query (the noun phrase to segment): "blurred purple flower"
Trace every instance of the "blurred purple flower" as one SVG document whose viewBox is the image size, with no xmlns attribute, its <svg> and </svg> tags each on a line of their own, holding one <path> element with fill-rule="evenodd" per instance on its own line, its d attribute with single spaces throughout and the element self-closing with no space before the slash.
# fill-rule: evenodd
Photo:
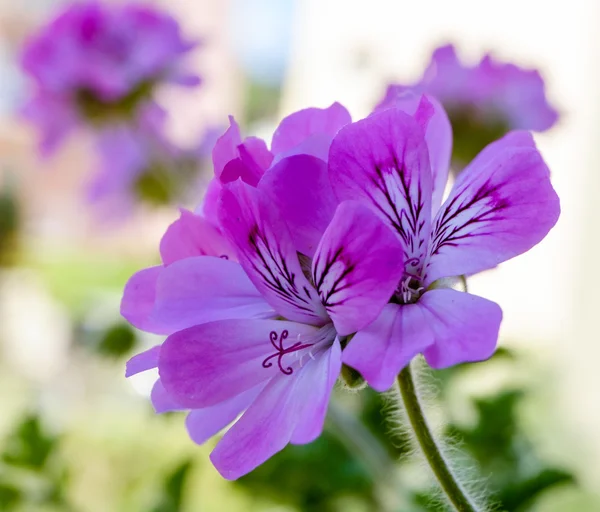
<svg viewBox="0 0 600 512">
<path fill-rule="evenodd" d="M 355 200 L 367 204 L 383 219 L 402 242 L 406 267 L 393 298 L 378 319 L 354 337 L 343 352 L 343 362 L 357 369 L 375 389 L 382 391 L 391 387 L 400 370 L 417 354 L 423 352 L 426 360 L 433 368 L 443 368 L 460 363 L 486 359 L 494 353 L 502 312 L 498 305 L 480 297 L 450 289 L 444 282 L 457 276 L 473 274 L 493 267 L 528 250 L 542 240 L 558 219 L 560 211 L 559 200 L 550 182 L 549 171 L 528 132 L 514 131 L 485 148 L 458 177 L 446 201 L 441 205 L 442 192 L 446 184 L 451 141 L 450 126 L 441 105 L 434 99 L 423 96 L 416 109 L 408 104 L 405 112 L 398 108 L 384 110 L 343 128 L 333 141 L 330 153 L 329 174 L 334 193 L 339 200 Z"/>
<path fill-rule="evenodd" d="M 375 110 L 381 110 L 391 106 L 408 91 L 427 94 L 437 97 L 445 107 L 452 123 L 455 141 L 453 161 L 459 168 L 469 162 L 484 146 L 502 136 L 512 129 L 544 131 L 552 127 L 558 119 L 558 113 L 549 103 L 545 93 L 544 81 L 537 70 L 523 69 L 511 63 L 501 63 L 488 54 L 477 65 L 469 67 L 460 62 L 452 44 L 435 49 L 430 63 L 419 81 L 411 85 L 389 85 L 385 96 Z"/>
<path fill-rule="evenodd" d="M 153 90 L 158 84 L 167 82 L 189 85 L 199 84 L 199 78 L 185 72 L 181 60 L 196 44 L 183 40 L 178 24 L 172 17 L 151 7 L 134 3 L 118 4 L 88 1 L 69 5 L 65 10 L 33 36 L 26 44 L 22 56 L 22 68 L 34 81 L 33 99 L 24 107 L 24 115 L 38 125 L 42 136 L 41 148 L 44 153 L 50 153 L 77 122 L 96 124 L 135 117 L 138 107 L 152 100 Z"/>
</svg>

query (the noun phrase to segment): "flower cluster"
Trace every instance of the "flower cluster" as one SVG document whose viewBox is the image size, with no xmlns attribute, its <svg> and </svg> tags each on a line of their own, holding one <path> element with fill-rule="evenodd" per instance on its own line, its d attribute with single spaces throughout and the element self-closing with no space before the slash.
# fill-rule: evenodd
<svg viewBox="0 0 600 512">
<path fill-rule="evenodd" d="M 185 71 L 182 60 L 197 44 L 183 39 L 178 24 L 172 17 L 154 8 L 129 2 L 121 5 L 90 0 L 69 5 L 58 16 L 43 27 L 27 42 L 23 51 L 21 64 L 24 71 L 33 81 L 32 96 L 23 109 L 24 117 L 36 126 L 41 135 L 40 150 L 45 156 L 55 151 L 70 133 L 79 128 L 90 130 L 97 140 L 100 168 L 96 179 L 106 183 L 92 184 L 92 194 L 98 198 L 101 189 L 109 190 L 117 183 L 131 183 L 131 179 L 120 179 L 122 175 L 139 177 L 155 164 L 149 148 L 160 148 L 160 157 L 164 160 L 169 152 L 176 149 L 164 134 L 164 113 L 154 99 L 157 86 L 168 83 L 190 86 L 199 84 L 199 78 Z M 103 165 L 105 161 L 119 161 L 119 165 Z"/>
<path fill-rule="evenodd" d="M 470 67 L 461 63 L 452 44 L 435 49 L 422 78 L 413 85 L 389 85 L 384 98 L 377 108 L 387 108 L 408 91 L 433 95 L 441 101 L 448 113 L 453 126 L 454 140 L 453 168 L 461 169 L 486 145 L 514 129 L 522 130 L 545 131 L 552 127 L 558 119 L 558 113 L 547 101 L 543 80 L 538 71 L 521 68 L 511 63 L 499 62 L 490 55 L 485 55 L 477 65 Z"/>
<path fill-rule="evenodd" d="M 375 390 L 386 391 L 404 366 L 420 352 L 434 369 L 489 358 L 495 350 L 502 313 L 497 303 L 450 287 L 453 278 L 481 272 L 526 251 L 543 239 L 559 217 L 559 201 L 550 182 L 549 171 L 528 132 L 515 131 L 488 146 L 465 168 L 443 203 L 442 197 L 448 176 L 452 137 L 449 119 L 438 101 L 426 95 L 407 98 L 354 123 L 342 105 L 300 111 L 281 121 L 269 148 L 260 138 L 242 138 L 234 120 L 213 149 L 215 177 L 198 212 L 185 211 L 168 229 L 159 245 L 163 264 L 135 273 L 126 286 L 121 309 L 123 316 L 140 329 L 168 336 L 163 344 L 133 357 L 127 365 L 127 376 L 158 366 L 159 377 L 151 396 L 156 411 L 188 410 L 187 425 L 191 438 L 200 444 L 233 422 L 210 456 L 221 475 L 231 480 L 244 475 L 290 443 L 309 443 L 321 433 L 331 392 L 345 365 L 358 371 Z"/>
</svg>

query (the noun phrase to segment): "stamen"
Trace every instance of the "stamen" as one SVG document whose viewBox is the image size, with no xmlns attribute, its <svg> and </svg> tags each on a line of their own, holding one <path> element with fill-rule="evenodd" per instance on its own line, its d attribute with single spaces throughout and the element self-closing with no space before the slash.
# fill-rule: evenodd
<svg viewBox="0 0 600 512">
<path fill-rule="evenodd" d="M 286 330 L 282 330 L 280 337 L 276 331 L 270 331 L 269 338 L 271 343 L 276 351 L 275 353 L 268 356 L 262 363 L 263 368 L 267 368 L 272 367 L 273 364 L 271 360 L 277 357 L 277 363 L 280 371 L 286 375 L 290 375 L 294 372 L 291 366 L 285 367 L 282 366 L 282 359 L 284 355 L 300 351 L 301 350 L 310 347 L 314 344 L 303 344 L 299 341 L 284 349 L 283 343 L 288 338 L 289 332 Z M 300 366 L 302 366 L 302 357 L 300 357 Z M 295 357 L 299 357 L 297 353 Z M 298 334 L 298 339 L 301 337 Z"/>
</svg>

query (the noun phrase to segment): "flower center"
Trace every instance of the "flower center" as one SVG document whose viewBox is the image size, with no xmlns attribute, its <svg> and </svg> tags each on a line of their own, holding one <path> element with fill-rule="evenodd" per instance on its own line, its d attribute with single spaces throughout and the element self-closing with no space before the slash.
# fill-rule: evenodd
<svg viewBox="0 0 600 512">
<path fill-rule="evenodd" d="M 421 285 L 421 280 L 417 277 L 413 275 L 405 274 L 397 287 L 394 298 L 399 304 L 411 304 L 416 303 L 425 290 L 425 287 Z"/>
</svg>

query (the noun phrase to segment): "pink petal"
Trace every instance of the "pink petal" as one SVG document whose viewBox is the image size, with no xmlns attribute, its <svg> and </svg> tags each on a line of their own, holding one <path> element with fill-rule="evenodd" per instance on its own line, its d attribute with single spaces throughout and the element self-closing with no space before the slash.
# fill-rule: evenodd
<svg viewBox="0 0 600 512">
<path fill-rule="evenodd" d="M 449 289 L 435 289 L 425 293 L 419 300 L 419 304 L 430 312 L 427 321 L 434 334 L 435 340 L 434 345 L 425 350 L 424 355 L 429 365 L 437 369 L 445 368 L 460 363 L 479 361 L 487 359 L 494 353 L 497 343 L 499 327 L 502 319 L 502 312 L 500 307 L 495 303 L 477 296 Z"/>
<path fill-rule="evenodd" d="M 191 410 L 186 419 L 186 428 L 191 439 L 197 444 L 201 445 L 231 423 L 245 410 L 246 410 L 264 388 L 264 385 L 260 385 L 213 406 Z"/>
<path fill-rule="evenodd" d="M 164 268 L 161 266 L 155 266 L 140 271 L 134 274 L 128 281 L 125 287 L 120 308 L 121 315 L 130 323 L 137 328 L 144 331 L 157 334 L 168 334 L 172 332 L 169 327 L 162 324 L 155 319 L 150 317 L 155 304 L 156 294 L 156 288 L 159 277 Z"/>
<path fill-rule="evenodd" d="M 372 388 L 382 393 L 391 387 L 401 370 L 419 353 L 431 346 L 434 341 L 433 332 L 428 324 L 429 318 L 428 311 L 419 303 L 406 305 L 388 304 L 377 319 L 354 336 L 344 350 L 343 355 L 343 362 L 359 371 Z"/>
<path fill-rule="evenodd" d="M 156 413 L 160 414 L 161 413 L 185 410 L 185 407 L 183 407 L 174 400 L 168 393 L 162 384 L 160 379 L 158 379 L 153 386 L 150 397 L 151 401 Z M 158 364 L 158 357 L 156 363 L 156 367 Z"/>
<path fill-rule="evenodd" d="M 330 149 L 329 166 L 330 179 L 335 193 L 340 200 L 360 200 L 371 206 L 394 230 L 404 245 L 405 262 L 415 274 L 419 274 L 424 264 L 430 227 L 432 180 L 428 152 L 422 129 L 412 117 L 395 107 L 373 114 L 367 118 L 342 128 L 334 140 Z"/>
<path fill-rule="evenodd" d="M 173 334 L 164 343 L 160 354 L 159 367 L 160 378 L 167 391 L 176 401 L 189 408 L 197 408 L 211 406 L 237 395 L 279 374 L 290 377 L 282 374 L 276 359 L 268 357 L 278 353 L 271 340 L 274 332 L 282 339 L 287 339 L 290 345 L 314 335 L 319 331 L 316 327 L 291 322 L 272 320 L 222 320 L 196 326 Z M 294 352 L 287 354 L 281 364 L 284 369 L 295 360 Z M 282 334 L 287 330 L 287 336 Z"/>
<path fill-rule="evenodd" d="M 308 108 L 294 113 L 283 119 L 273 135 L 271 146 L 272 152 L 276 155 L 283 152 L 288 152 L 315 134 L 321 134 L 329 136 L 329 141 L 331 141 L 337 132 L 344 126 L 351 122 L 351 117 L 347 110 L 340 104 L 336 102 L 329 107 L 324 109 L 316 108 Z"/>
<path fill-rule="evenodd" d="M 220 218 L 222 227 L 237 247 L 238 258 L 248 276 L 269 304 L 282 316 L 287 319 L 314 325 L 324 325 L 328 320 L 327 314 L 319 299 L 318 295 L 304 274 L 287 225 L 276 207 L 265 193 L 242 182 L 238 181 L 224 186 L 221 198 Z"/>
<path fill-rule="evenodd" d="M 171 332 L 209 321 L 232 318 L 267 318 L 276 314 L 249 279 L 239 264 L 228 260 L 209 256 L 198 256 L 177 261 L 165 268 L 157 282 L 155 307 L 151 318 L 161 325 L 168 326 Z"/>
<path fill-rule="evenodd" d="M 335 326 L 337 333 L 343 336 L 356 332 L 376 319 L 393 294 L 404 272 L 404 263 L 402 259 L 402 244 L 388 226 L 367 205 L 354 201 L 345 201 L 339 205 L 333 218 L 321 240 L 312 264 L 313 280 L 320 297 Z"/>
<path fill-rule="evenodd" d="M 310 442 L 320 433 L 327 400 L 340 368 L 338 348 L 323 352 L 315 361 L 311 360 L 292 376 L 280 375 L 270 381 L 264 390 L 237 422 L 225 435 L 211 454 L 211 459 L 216 468 L 225 479 L 234 480 L 251 471 L 270 457 L 285 447 L 293 438 L 296 443 Z"/>
<path fill-rule="evenodd" d="M 219 179 L 226 165 L 231 161 L 239 157 L 239 153 L 237 148 L 242 142 L 240 131 L 238 126 L 233 116 L 229 116 L 230 126 L 222 136 L 216 142 L 212 152 L 212 157 L 215 176 Z"/>
<path fill-rule="evenodd" d="M 158 366 L 158 362 L 161 346 L 157 345 L 145 351 L 135 355 L 127 361 L 125 377 L 129 377 L 156 367 Z"/>
<path fill-rule="evenodd" d="M 529 144 L 531 136 L 524 134 L 512 134 L 490 145 L 459 176 L 450 195 L 434 219 L 432 241 L 430 245 L 430 259 L 426 275 L 427 285 L 439 278 L 480 272 L 527 251 L 542 240 L 557 221 L 560 213 L 559 199 L 550 182 L 548 169 L 537 149 Z"/>
<path fill-rule="evenodd" d="M 333 216 L 337 202 L 329 181 L 327 166 L 322 160 L 308 155 L 296 155 L 284 159 L 267 171 L 260 182 L 259 188 L 270 196 L 272 202 L 278 208 L 290 231 L 295 248 L 303 254 L 312 257 L 323 234 Z"/>
<path fill-rule="evenodd" d="M 187 210 L 180 209 L 180 218 L 169 226 L 160 243 L 160 251 L 164 264 L 168 265 L 179 260 L 191 257 L 204 255 L 220 257 L 230 259 L 235 259 L 235 255 L 230 243 L 225 238 L 218 229 L 206 219 Z"/>
<path fill-rule="evenodd" d="M 273 162 L 273 166 L 285 158 L 295 155 L 307 155 L 316 157 L 325 162 L 328 160 L 329 150 L 332 140 L 331 135 L 319 134 L 314 134 L 307 138 L 302 142 L 293 148 L 289 150 L 276 154 Z"/>
<path fill-rule="evenodd" d="M 222 187 L 222 185 L 219 179 L 215 177 L 208 183 L 203 200 L 200 206 L 193 213 L 200 214 L 208 220 L 213 226 L 218 226 L 218 203 Z"/>
</svg>

